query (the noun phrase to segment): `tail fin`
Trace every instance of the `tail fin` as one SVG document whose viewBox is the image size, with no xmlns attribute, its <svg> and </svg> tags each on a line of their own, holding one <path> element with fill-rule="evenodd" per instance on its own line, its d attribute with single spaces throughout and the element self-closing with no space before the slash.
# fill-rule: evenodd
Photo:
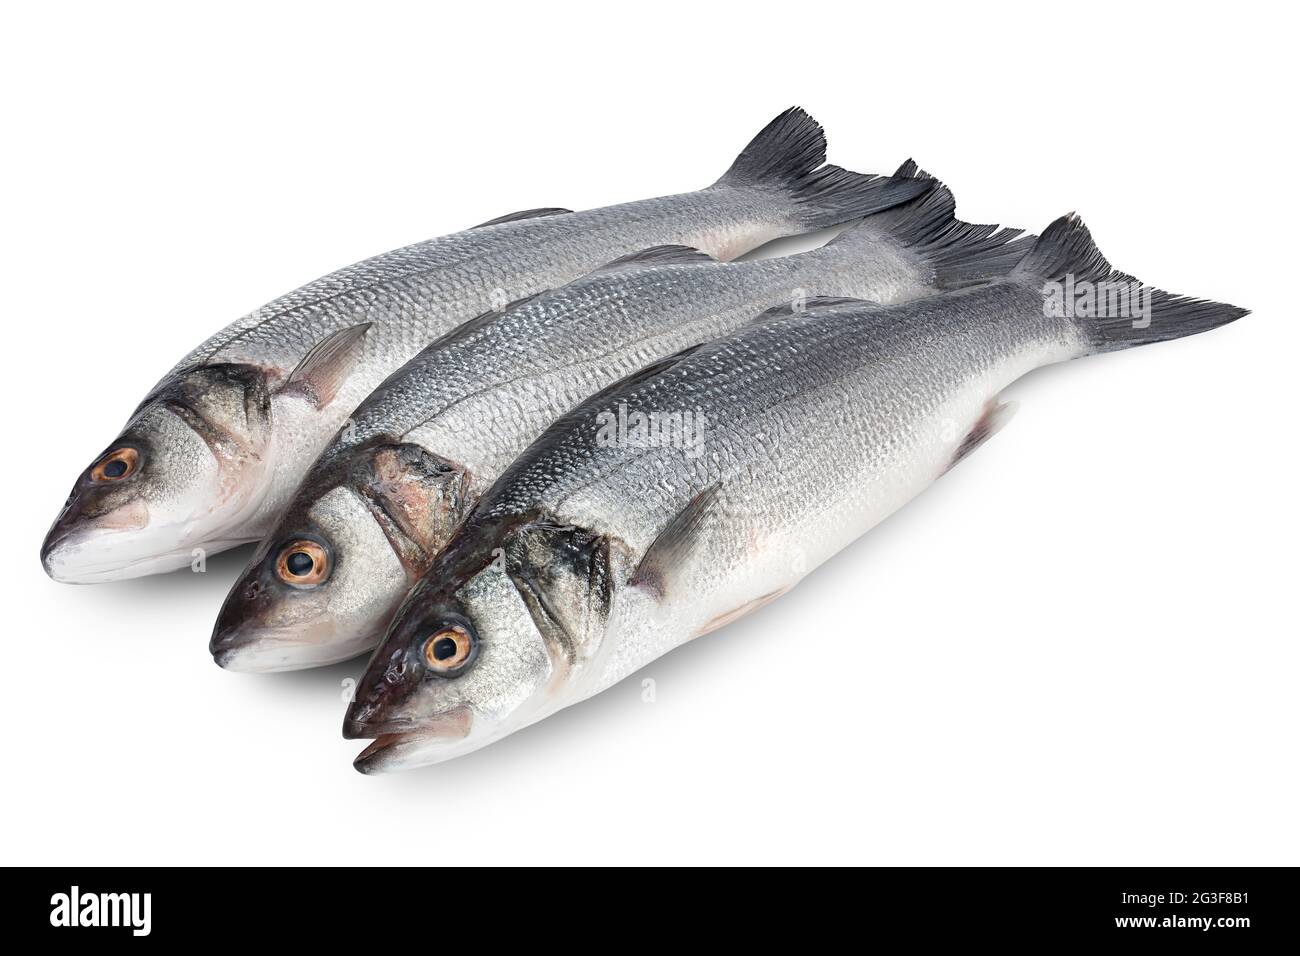
<svg viewBox="0 0 1300 956">
<path fill-rule="evenodd" d="M 833 165 L 824 165 L 826 143 L 822 127 L 800 108 L 792 107 L 775 118 L 748 145 L 716 185 L 739 186 L 762 189 L 783 194 L 790 201 L 790 217 L 806 231 L 833 225 L 885 210 L 916 197 L 926 190 L 926 184 L 914 178 L 857 174 Z"/>
<path fill-rule="evenodd" d="M 885 238 L 904 248 L 931 272 L 933 284 L 940 289 L 953 289 L 1009 274 L 1030 250 L 1035 237 L 1021 237 L 1021 229 L 967 223 L 955 218 L 955 199 L 948 188 L 909 159 L 895 173 L 895 177 L 910 177 L 927 185 L 927 191 L 914 201 L 872 216 L 838 236 L 827 245 L 844 246 L 859 240 L 874 241 Z"/>
<path fill-rule="evenodd" d="M 1042 290 L 1049 313 L 1069 316 L 1090 339 L 1095 352 L 1105 352 L 1193 335 L 1224 325 L 1248 314 L 1248 310 L 1226 304 L 1177 295 L 1146 286 L 1130 275 L 1114 270 L 1099 250 L 1085 225 L 1074 213 L 1052 222 L 1011 275 L 1025 284 Z"/>
</svg>

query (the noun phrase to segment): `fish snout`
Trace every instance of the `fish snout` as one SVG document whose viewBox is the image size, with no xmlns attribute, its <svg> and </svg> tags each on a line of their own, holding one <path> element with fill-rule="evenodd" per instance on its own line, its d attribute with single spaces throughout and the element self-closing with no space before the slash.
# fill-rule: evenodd
<svg viewBox="0 0 1300 956">
<path fill-rule="evenodd" d="M 295 662 L 296 649 L 306 645 L 313 632 L 312 628 L 294 626 L 298 621 L 285 614 L 284 598 L 267 568 L 266 549 L 264 545 L 231 589 L 218 614 L 209 643 L 209 650 L 217 664 L 228 671 L 261 672 L 286 670 L 312 665 Z"/>
<path fill-rule="evenodd" d="M 65 583 L 90 583 L 130 576 L 126 571 L 140 555 L 133 553 L 132 536 L 126 532 L 145 530 L 149 523 L 148 508 L 143 500 L 135 498 L 107 511 L 97 511 L 89 507 L 84 497 L 74 492 L 67 501 L 47 533 L 40 550 L 41 566 L 53 580 Z"/>
<path fill-rule="evenodd" d="M 63 510 L 47 533 L 40 550 L 40 558 L 42 566 L 48 576 L 56 581 L 70 583 L 69 572 L 69 555 L 76 550 L 69 540 L 74 531 L 66 525 L 63 519 L 69 505 L 65 505 Z"/>
<path fill-rule="evenodd" d="M 413 730 L 418 725 L 405 712 L 423 677 L 422 671 L 411 659 L 404 642 L 395 646 L 388 645 L 381 647 L 369 664 L 356 689 L 355 695 L 346 712 L 343 733 L 346 739 L 370 738 Z"/>
<path fill-rule="evenodd" d="M 436 739 L 443 743 L 449 739 L 460 740 L 468 736 L 472 720 L 471 706 L 456 686 L 457 671 L 444 663 L 460 657 L 467 663 L 473 661 L 476 639 L 472 637 L 472 626 L 457 608 L 438 604 L 432 611 L 399 614 L 360 680 L 345 717 L 343 732 L 346 739 L 372 738 L 389 742 L 380 748 L 391 754 L 391 743 L 413 737 Z M 433 664 L 444 667 L 441 673 Z"/>
<path fill-rule="evenodd" d="M 217 665 L 229 671 L 251 673 L 267 673 L 299 670 L 330 665 L 350 659 L 365 651 L 367 643 L 337 641 L 320 636 L 307 627 L 259 627 L 255 625 L 223 627 L 219 622 L 210 640 L 209 649 Z"/>
<path fill-rule="evenodd" d="M 257 642 L 264 630 L 263 624 L 270 607 L 267 583 L 259 568 L 262 557 L 260 552 L 230 590 L 218 614 L 209 643 L 209 651 L 219 666 L 232 670 L 247 670 L 240 662 L 248 663 L 254 655 L 247 653 Z"/>
<path fill-rule="evenodd" d="M 236 584 L 218 615 L 209 644 L 209 650 L 217 664 L 224 669 L 239 672 L 270 672 L 299 669 L 317 664 L 312 653 L 314 629 L 308 626 L 295 626 L 277 621 L 274 591 L 258 575 Z"/>
<path fill-rule="evenodd" d="M 232 589 L 218 615 L 208 647 L 218 665 L 228 670 L 243 672 L 277 672 L 323 666 L 348 660 L 375 647 L 383 621 L 370 621 L 365 615 L 344 613 L 319 592 L 295 590 L 275 581 L 264 557 L 254 563 Z M 268 564 L 274 565 L 274 554 Z"/>
<path fill-rule="evenodd" d="M 233 671 L 245 671 L 262 669 L 250 666 L 260 656 L 257 651 L 258 638 L 256 633 L 241 625 L 230 626 L 219 619 L 209 642 L 209 650 L 218 666 Z"/>
</svg>

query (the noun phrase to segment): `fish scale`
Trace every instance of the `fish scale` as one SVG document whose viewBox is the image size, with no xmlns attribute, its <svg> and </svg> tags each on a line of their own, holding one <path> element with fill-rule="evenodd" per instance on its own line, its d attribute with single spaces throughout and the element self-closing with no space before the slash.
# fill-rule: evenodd
<svg viewBox="0 0 1300 956">
<path fill-rule="evenodd" d="M 478 496 L 555 417 L 602 388 L 674 353 L 736 330 L 769 306 L 800 301 L 810 290 L 896 301 L 939 292 L 956 263 L 966 273 L 1006 270 L 1024 254 L 1016 231 L 957 223 L 950 191 L 909 164 L 899 171 L 927 184 L 923 198 L 867 218 L 820 249 L 790 257 L 724 264 L 682 246 L 655 247 L 615 261 L 567 285 L 479 318 L 428 347 L 367 397 L 312 469 L 220 613 L 210 647 L 223 667 L 258 670 L 310 666 L 342 658 L 376 643 L 389 611 L 433 557 Z M 305 589 L 278 569 L 281 557 L 307 540 L 329 550 L 321 563 L 340 572 Z M 372 524 L 379 524 L 387 543 L 375 548 Z"/>
<path fill-rule="evenodd" d="M 1009 273 L 938 295 L 887 305 L 842 300 L 815 304 L 803 312 L 778 307 L 740 329 L 593 396 L 559 418 L 504 471 L 402 604 L 361 680 L 345 721 L 345 736 L 374 739 L 356 761 L 363 773 L 422 765 L 471 751 L 606 688 L 664 653 L 768 602 L 926 488 L 1006 420 L 998 393 L 1028 371 L 1053 362 L 1195 334 L 1238 319 L 1244 309 L 1145 289 L 1151 312 L 1142 318 L 1104 311 L 1071 316 L 1052 308 L 1054 289 L 1062 282 L 1110 283 L 1132 279 L 1110 269 L 1080 221 L 1068 216 L 1052 224 Z M 614 405 L 649 416 L 702 410 L 709 421 L 698 456 L 674 442 L 602 441 L 600 422 Z M 456 632 L 457 655 L 437 657 L 428 652 L 431 639 Z"/>
<path fill-rule="evenodd" d="M 819 126 L 801 109 L 784 112 L 758 134 L 723 177 L 707 189 L 586 211 L 531 210 L 458 233 L 408 246 L 338 271 L 268 304 L 217 333 L 182 358 L 139 407 L 116 440 L 83 472 L 42 547 L 42 563 L 55 579 L 77 582 L 115 580 L 187 566 L 197 550 L 208 553 L 265 535 L 311 464 L 352 411 L 383 379 L 431 341 L 508 300 L 557 287 L 620 255 L 658 244 L 687 243 L 728 259 L 779 236 L 803 233 L 898 205 L 918 195 L 925 186 L 912 178 L 866 176 L 823 164 L 826 143 Z M 196 393 L 196 382 L 206 391 L 222 386 L 232 395 L 225 405 L 257 407 L 254 421 L 228 416 L 202 421 L 179 403 Z M 107 476 L 95 467 L 115 455 L 136 455 L 129 473 Z M 199 429 L 193 436 L 176 430 L 168 416 L 174 413 Z"/>
</svg>

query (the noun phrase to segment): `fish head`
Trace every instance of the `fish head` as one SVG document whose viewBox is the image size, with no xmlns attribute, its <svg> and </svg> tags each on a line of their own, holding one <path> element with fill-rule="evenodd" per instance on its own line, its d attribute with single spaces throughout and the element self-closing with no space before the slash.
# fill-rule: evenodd
<svg viewBox="0 0 1300 956">
<path fill-rule="evenodd" d="M 214 629 L 209 648 L 220 666 L 237 671 L 269 672 L 319 666 L 349 659 L 376 646 L 402 599 L 449 539 L 472 503 L 466 470 L 415 445 L 379 440 L 359 445 L 330 447 L 304 480 L 276 529 L 268 536 L 227 597 Z"/>
<path fill-rule="evenodd" d="M 140 405 L 120 435 L 83 471 L 47 535 L 41 551 L 42 564 L 53 579 L 77 584 L 116 580 L 183 567 L 192 561 L 194 545 L 219 540 L 222 528 L 231 527 L 260 500 L 270 422 L 270 399 L 263 371 L 252 366 L 227 364 L 195 367 L 171 375 Z"/>
<path fill-rule="evenodd" d="M 507 522 L 493 531 L 489 522 L 468 522 L 401 606 L 359 683 L 344 724 L 345 737 L 374 739 L 354 763 L 365 774 L 431 764 L 474 750 L 574 701 L 579 677 L 601 643 L 612 597 L 609 540 L 584 529 L 548 521 Z"/>
</svg>

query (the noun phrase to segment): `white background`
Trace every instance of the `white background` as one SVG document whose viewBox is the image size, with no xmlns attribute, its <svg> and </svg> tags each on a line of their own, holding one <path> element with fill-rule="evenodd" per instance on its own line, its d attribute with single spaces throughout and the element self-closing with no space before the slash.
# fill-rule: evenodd
<svg viewBox="0 0 1300 956">
<path fill-rule="evenodd" d="M 741 4 L 305 5 L 226 4 L 188 13 L 168 4 L 10 6 L 1 27 L 5 451 L 2 857 L 13 864 L 254 863 L 730 862 L 1244 864 L 1300 862 L 1296 590 L 1296 228 L 1293 31 L 1282 8 L 1113 5 Z M 862 171 L 890 171 L 909 155 L 953 187 L 963 218 L 1036 228 L 1078 209 L 1113 263 L 1160 287 L 1252 307 L 1251 317 L 1209 335 L 1040 371 L 1010 389 L 1021 410 L 1005 430 L 930 491 L 764 611 L 654 663 L 634 679 L 477 754 L 418 772 L 365 778 L 349 766 L 359 744 L 341 739 L 342 685 L 362 664 L 263 677 L 221 672 L 205 650 L 212 620 L 247 552 L 215 558 L 207 571 L 78 588 L 48 581 L 36 560 L 40 541 L 80 469 L 111 439 L 147 388 L 188 348 L 261 302 L 353 260 L 524 207 L 593 207 L 708 185 L 765 122 L 789 104 L 803 105 L 828 129 L 831 160 Z M 641 702 L 644 677 L 656 680 L 657 702 Z"/>
</svg>

